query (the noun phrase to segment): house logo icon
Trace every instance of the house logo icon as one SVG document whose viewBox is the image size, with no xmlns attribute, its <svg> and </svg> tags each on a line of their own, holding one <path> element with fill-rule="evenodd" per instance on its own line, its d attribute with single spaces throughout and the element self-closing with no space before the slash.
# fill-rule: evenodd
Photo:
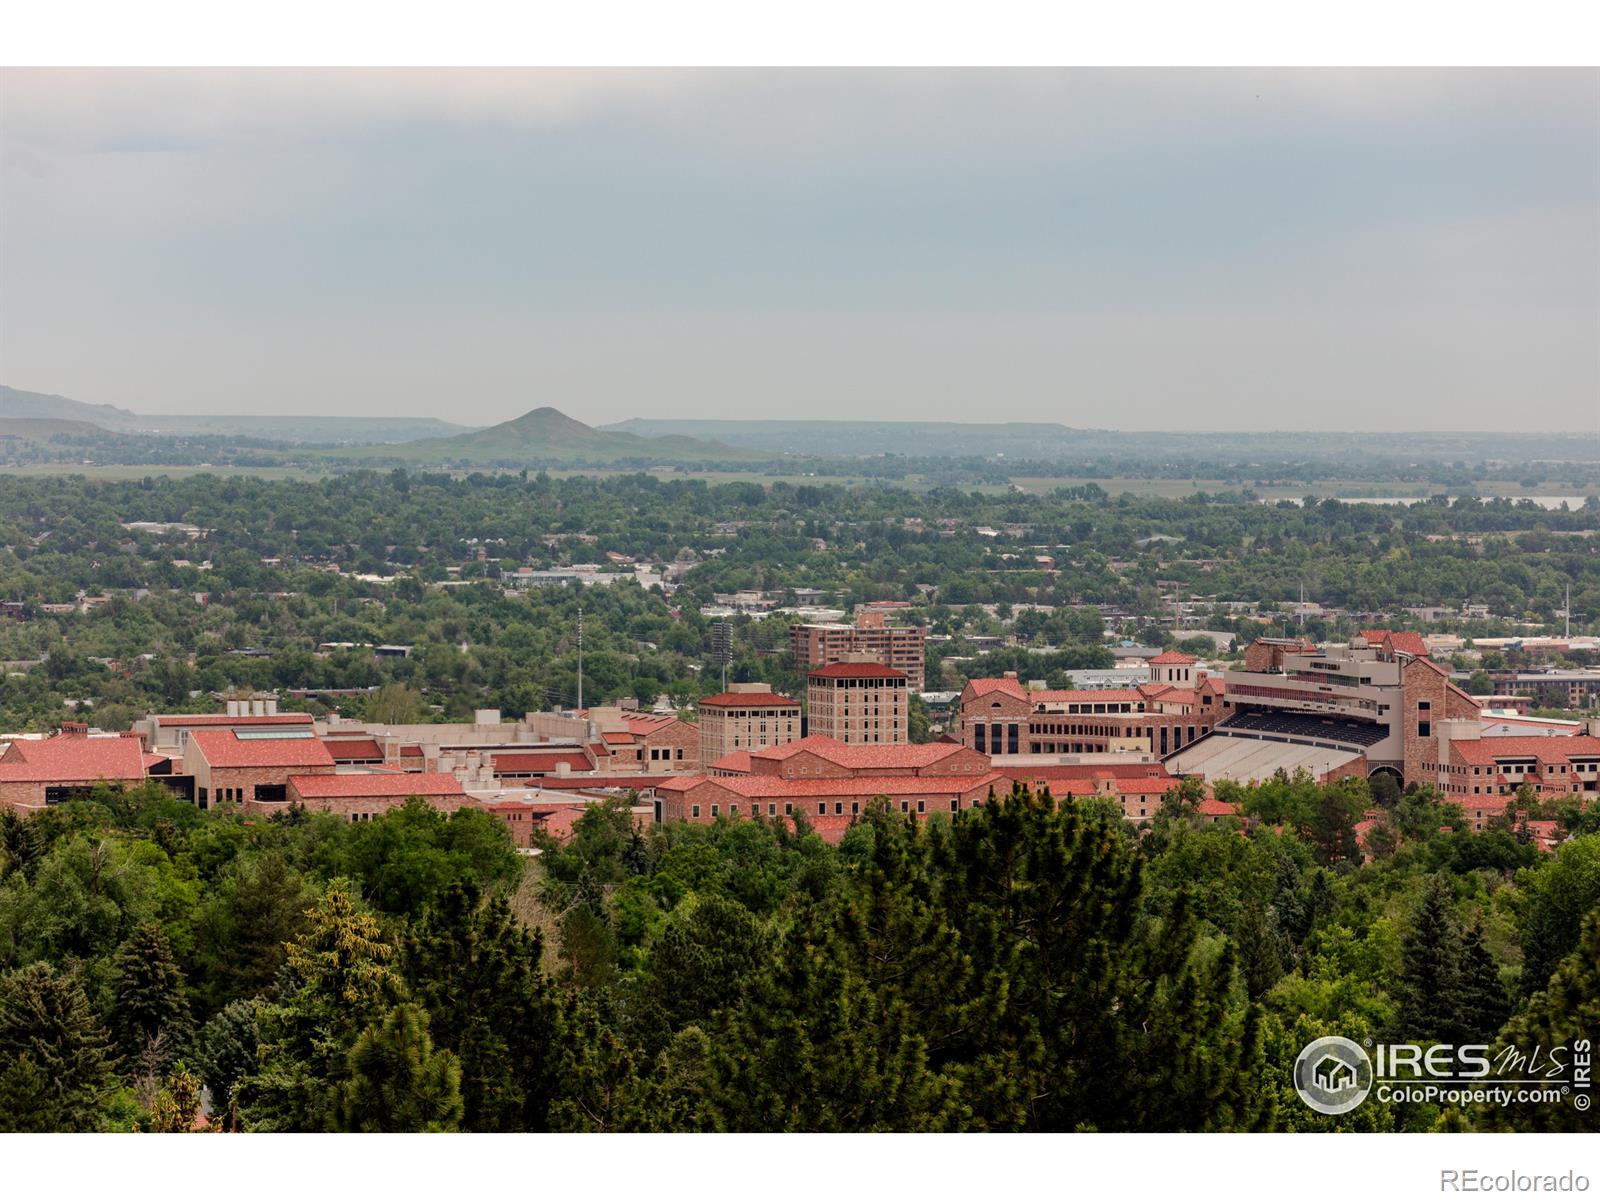
<svg viewBox="0 0 1600 1200">
<path fill-rule="evenodd" d="M 1356 1108 L 1368 1095 L 1374 1079 L 1370 1058 L 1359 1044 L 1345 1037 L 1331 1036 L 1314 1040 L 1302 1050 L 1295 1063 L 1293 1073 L 1295 1087 L 1302 1100 L 1313 1110 L 1326 1115 L 1340 1115 Z"/>
</svg>

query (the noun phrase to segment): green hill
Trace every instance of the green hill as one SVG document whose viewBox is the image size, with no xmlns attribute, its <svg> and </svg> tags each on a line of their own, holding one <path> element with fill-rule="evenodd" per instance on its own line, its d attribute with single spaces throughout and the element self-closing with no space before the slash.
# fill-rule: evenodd
<svg viewBox="0 0 1600 1200">
<path fill-rule="evenodd" d="M 86 421 L 35 417 L 22 417 L 0 416 L 0 440 L 30 442 L 40 442 L 63 436 L 76 438 L 103 437 L 108 433 L 104 428 Z"/>
<path fill-rule="evenodd" d="M 595 429 L 550 407 L 542 407 L 495 426 L 453 437 L 428 439 L 397 445 L 364 447 L 359 450 L 339 452 L 341 457 L 376 459 L 435 464 L 471 464 L 513 466 L 565 465 L 584 466 L 615 465 L 668 465 L 768 461 L 773 455 L 682 435 L 646 437 L 630 433 Z"/>
</svg>

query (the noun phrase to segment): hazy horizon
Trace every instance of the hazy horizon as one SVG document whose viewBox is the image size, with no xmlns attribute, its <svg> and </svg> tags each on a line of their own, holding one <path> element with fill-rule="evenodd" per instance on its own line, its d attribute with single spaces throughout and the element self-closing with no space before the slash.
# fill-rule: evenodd
<svg viewBox="0 0 1600 1200">
<path fill-rule="evenodd" d="M 594 426 L 631 418 L 1012 421 L 1123 431 L 1597 430 L 1600 410 L 1600 71 L 1585 69 L 572 70 L 130 70 L 0 69 L 0 383 L 140 412 L 430 417 L 483 427 L 547 405 Z"/>
</svg>

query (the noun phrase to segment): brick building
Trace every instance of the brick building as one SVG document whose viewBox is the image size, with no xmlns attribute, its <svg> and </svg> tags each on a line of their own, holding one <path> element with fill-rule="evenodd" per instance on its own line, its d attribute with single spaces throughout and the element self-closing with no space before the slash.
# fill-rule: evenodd
<svg viewBox="0 0 1600 1200">
<path fill-rule="evenodd" d="M 808 672 L 811 668 L 855 661 L 873 661 L 892 667 L 906 676 L 911 691 L 925 691 L 925 645 L 926 628 L 917 626 L 892 626 L 887 623 L 884 610 L 864 605 L 857 608 L 853 624 L 835 623 L 794 624 L 790 628 L 791 652 L 796 671 Z"/>
<path fill-rule="evenodd" d="M 698 705 L 699 763 L 708 765 L 733 752 L 757 750 L 794 740 L 800 736 L 800 705 L 798 701 L 774 692 L 767 684 L 732 684 L 729 691 L 701 700 Z"/>
<path fill-rule="evenodd" d="M 170 751 L 182 756 L 191 732 L 204 729 L 223 729 L 245 731 L 302 729 L 309 731 L 313 725 L 313 718 L 307 713 L 277 713 L 275 701 L 271 706 L 274 711 L 266 711 L 267 705 L 263 702 L 261 712 L 240 712 L 240 702 L 232 702 L 235 712 L 228 714 L 154 714 L 134 723 L 134 727 L 143 737 L 148 748 L 154 751 Z"/>
<path fill-rule="evenodd" d="M 8 806 L 19 812 L 30 812 L 86 794 L 99 784 L 136 785 L 146 778 L 146 757 L 138 736 L 89 736 L 86 725 L 69 722 L 58 735 L 42 739 L 16 738 L 0 751 L 0 806 Z"/>
<path fill-rule="evenodd" d="M 426 800 L 431 806 L 448 813 L 463 807 L 482 807 L 467 794 L 455 776 L 432 773 L 401 773 L 382 771 L 343 773 L 298 773 L 287 776 L 284 798 L 277 800 L 257 798 L 247 802 L 247 811 L 273 812 L 295 803 L 311 811 L 335 813 L 353 822 L 372 820 L 416 797 Z"/>
<path fill-rule="evenodd" d="M 241 731 L 230 728 L 193 729 L 189 734 L 183 760 L 186 772 L 194 778 L 196 804 L 203 809 L 222 803 L 236 803 L 248 806 L 253 801 L 276 803 L 286 800 L 290 775 L 333 774 L 336 762 L 326 746 L 307 729 L 303 736 L 291 736 L 279 731 Z"/>
<path fill-rule="evenodd" d="M 657 820 L 710 823 L 721 817 L 801 818 L 829 841 L 837 841 L 876 797 L 885 796 L 891 808 L 920 817 L 963 810 L 985 801 L 992 786 L 1010 787 L 1001 775 L 990 769 L 984 756 L 949 742 L 918 745 L 846 745 L 832 738 L 813 736 L 750 754 L 749 774 L 700 775 L 668 781 L 657 788 Z"/>
<path fill-rule="evenodd" d="M 808 732 L 849 744 L 905 743 L 909 741 L 909 680 L 904 672 L 877 663 L 843 662 L 814 669 L 808 673 Z"/>
<path fill-rule="evenodd" d="M 1131 752 L 1165 756 L 1203 737 L 1227 712 L 1225 682 L 1196 667 L 1195 658 L 1170 651 L 1148 661 L 1149 680 L 1131 688 L 1044 690 L 1025 688 L 1013 672 L 1001 678 L 971 679 L 962 691 L 958 735 L 962 743 L 997 758 L 1032 755 L 1071 755 Z"/>
<path fill-rule="evenodd" d="M 598 736 L 587 744 L 600 772 L 694 772 L 700 767 L 700 733 L 696 726 L 671 714 L 654 714 L 616 708 L 585 709 L 579 714 L 591 722 Z"/>
</svg>

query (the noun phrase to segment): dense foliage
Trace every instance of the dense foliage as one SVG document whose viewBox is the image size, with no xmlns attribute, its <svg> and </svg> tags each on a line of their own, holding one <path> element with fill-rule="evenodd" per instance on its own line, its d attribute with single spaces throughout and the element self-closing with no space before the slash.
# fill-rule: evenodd
<svg viewBox="0 0 1600 1200">
<path fill-rule="evenodd" d="M 1134 1130 L 1568 1128 L 1579 1117 L 1568 1105 L 1471 1112 L 1371 1099 L 1344 1118 L 1319 1117 L 1298 1101 L 1288 1072 L 1301 1046 L 1319 1035 L 1555 1042 L 1599 1035 L 1600 838 L 1583 834 L 1547 857 L 1510 830 L 1440 832 L 1451 811 L 1426 792 L 1394 797 L 1384 819 L 1405 830 L 1363 863 L 1325 834 L 1371 797 L 1295 780 L 1239 791 L 1249 822 L 1200 823 L 1189 792 L 1175 792 L 1142 833 L 1098 800 L 1061 805 L 1022 791 L 924 826 L 877 806 L 837 845 L 755 821 L 634 828 L 623 805 L 590 809 L 569 841 L 523 859 L 489 816 L 466 810 L 447 818 L 418 801 L 361 826 L 303 813 L 261 822 L 191 809 L 154 786 L 0 820 L 0 1123 L 12 1129 L 501 1130 Z"/>
<path fill-rule="evenodd" d="M 1576 632 L 1600 621 L 1600 505 L 1572 512 L 1473 499 L 1395 507 L 1332 502 L 1262 505 L 1237 494 L 1176 500 L 1110 496 L 1091 484 L 1039 496 L 809 484 L 721 483 L 638 475 L 610 479 L 418 475 L 396 470 L 305 483 L 205 476 L 120 482 L 0 477 L 0 597 L 22 605 L 13 619 L 0 619 L 0 729 L 49 728 L 91 704 L 96 725 L 116 729 L 149 710 L 204 709 L 227 687 L 297 689 L 306 708 L 333 706 L 352 716 L 462 718 L 481 706 L 517 713 L 576 701 L 576 616 L 584 605 L 587 695 L 689 704 L 721 686 L 709 626 L 698 610 L 719 595 L 745 589 L 815 588 L 841 610 L 864 600 L 903 600 L 930 629 L 928 688 L 955 687 L 968 675 L 1012 668 L 1060 684 L 1069 669 L 1109 665 L 1101 639 L 1103 609 L 1121 610 L 1127 636 L 1171 639 L 1171 631 L 1140 624 L 1170 613 L 1172 595 L 1210 597 L 1205 623 L 1240 639 L 1286 628 L 1272 609 L 1306 594 L 1351 615 L 1295 627 L 1311 637 L 1353 632 L 1364 614 L 1387 613 L 1409 623 L 1404 606 L 1486 603 L 1501 619 L 1452 623 L 1466 636 L 1510 632 L 1528 621 L 1554 628 L 1570 585 Z M 506 595 L 500 570 L 607 561 L 608 553 L 683 567 L 681 588 L 643 590 L 627 565 L 612 568 L 611 586 L 560 586 Z M 799 688 L 786 654 L 788 617 L 735 618 L 733 676 Z M 82 595 L 109 599 L 84 611 L 50 612 Z M 372 645 L 409 645 L 407 658 L 375 658 Z M 1003 631 L 1026 646 L 984 652 Z M 136 523 L 187 523 L 204 536 Z"/>
</svg>

